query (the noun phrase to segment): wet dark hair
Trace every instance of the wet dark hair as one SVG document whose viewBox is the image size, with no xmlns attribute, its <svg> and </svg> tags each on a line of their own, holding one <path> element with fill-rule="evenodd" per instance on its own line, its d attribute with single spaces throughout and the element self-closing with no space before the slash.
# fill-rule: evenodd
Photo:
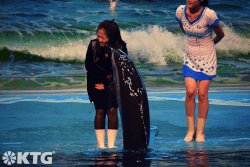
<svg viewBox="0 0 250 167">
<path fill-rule="evenodd" d="M 111 47 L 116 48 L 114 49 L 119 49 L 127 44 L 122 40 L 122 38 L 120 32 L 120 30 L 117 24 L 114 20 L 104 20 L 104 21 L 100 23 L 97 29 L 97 31 L 98 33 L 98 30 L 103 29 L 104 29 L 106 33 L 108 38 L 109 38 L 109 40 L 107 44 Z"/>
<path fill-rule="evenodd" d="M 203 6 L 207 6 L 208 8 L 209 4 L 208 0 L 203 0 L 203 2 L 200 2 L 200 5 Z"/>
</svg>

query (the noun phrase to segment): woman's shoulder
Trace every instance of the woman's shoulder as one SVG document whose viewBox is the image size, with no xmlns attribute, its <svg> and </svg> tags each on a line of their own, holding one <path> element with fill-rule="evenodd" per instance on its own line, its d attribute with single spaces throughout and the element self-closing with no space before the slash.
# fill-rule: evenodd
<svg viewBox="0 0 250 167">
<path fill-rule="evenodd" d="M 98 40 L 97 39 L 93 39 L 91 40 L 90 41 L 89 46 L 93 47 L 97 47 L 96 46 L 98 42 Z"/>
<path fill-rule="evenodd" d="M 177 7 L 176 12 L 176 17 L 178 21 L 180 21 L 182 16 L 184 15 L 185 5 L 179 5 L 181 6 Z"/>
<path fill-rule="evenodd" d="M 217 16 L 216 12 L 212 9 L 208 8 L 210 7 L 205 7 L 205 16 L 209 18 L 216 16 Z"/>
<path fill-rule="evenodd" d="M 180 5 L 177 7 L 177 10 L 180 9 L 178 10 L 182 9 L 183 11 L 186 5 Z"/>
<path fill-rule="evenodd" d="M 209 25 L 213 25 L 216 26 L 218 24 L 219 20 L 215 11 L 214 10 L 207 7 L 206 7 L 204 15 L 205 15 L 205 18 L 207 22 Z"/>
<path fill-rule="evenodd" d="M 179 12 L 184 12 L 185 6 L 187 5 L 181 5 L 177 7 L 176 12 L 176 13 Z"/>
<path fill-rule="evenodd" d="M 96 39 L 92 39 L 91 38 L 90 43 L 98 43 L 98 40 Z"/>
</svg>

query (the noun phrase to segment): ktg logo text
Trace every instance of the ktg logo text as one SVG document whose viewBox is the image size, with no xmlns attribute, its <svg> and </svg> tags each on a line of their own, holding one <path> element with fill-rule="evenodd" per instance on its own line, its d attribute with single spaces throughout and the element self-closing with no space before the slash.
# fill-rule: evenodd
<svg viewBox="0 0 250 167">
<path fill-rule="evenodd" d="M 17 164 L 38 164 L 40 161 L 43 164 L 52 164 L 52 155 L 56 153 L 54 151 L 52 152 L 17 152 L 15 155 L 15 153 L 11 151 L 8 151 L 4 153 L 2 157 L 3 162 L 7 165 L 12 165 L 16 163 Z M 28 159 L 33 159 L 29 161 L 28 160 Z"/>
</svg>

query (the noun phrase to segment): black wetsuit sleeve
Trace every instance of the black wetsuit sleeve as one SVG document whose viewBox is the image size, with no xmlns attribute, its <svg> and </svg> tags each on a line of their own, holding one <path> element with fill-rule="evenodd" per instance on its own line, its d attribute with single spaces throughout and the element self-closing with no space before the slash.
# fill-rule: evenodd
<svg viewBox="0 0 250 167">
<path fill-rule="evenodd" d="M 93 93 L 95 82 L 93 79 L 93 77 L 91 77 L 93 72 L 94 65 L 93 54 L 92 46 L 92 42 L 90 42 L 90 43 L 87 50 L 85 60 L 85 66 L 87 73 L 87 89 L 90 101 L 91 102 L 93 101 L 94 95 Z"/>
<path fill-rule="evenodd" d="M 92 44 L 90 41 L 90 43 L 87 50 L 85 60 L 85 67 L 87 71 L 90 71 L 91 69 L 92 66 L 92 69 L 94 64 L 93 59 L 93 53 L 92 48 Z"/>
</svg>

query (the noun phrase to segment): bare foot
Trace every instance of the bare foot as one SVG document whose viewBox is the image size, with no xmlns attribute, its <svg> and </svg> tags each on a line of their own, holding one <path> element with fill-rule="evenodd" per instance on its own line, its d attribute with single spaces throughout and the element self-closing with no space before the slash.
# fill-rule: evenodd
<svg viewBox="0 0 250 167">
<path fill-rule="evenodd" d="M 192 141 L 194 136 L 194 132 L 192 131 L 188 131 L 184 139 L 185 142 L 191 142 Z"/>
<path fill-rule="evenodd" d="M 203 134 L 196 134 L 196 142 L 205 142 L 205 135 Z"/>
</svg>

